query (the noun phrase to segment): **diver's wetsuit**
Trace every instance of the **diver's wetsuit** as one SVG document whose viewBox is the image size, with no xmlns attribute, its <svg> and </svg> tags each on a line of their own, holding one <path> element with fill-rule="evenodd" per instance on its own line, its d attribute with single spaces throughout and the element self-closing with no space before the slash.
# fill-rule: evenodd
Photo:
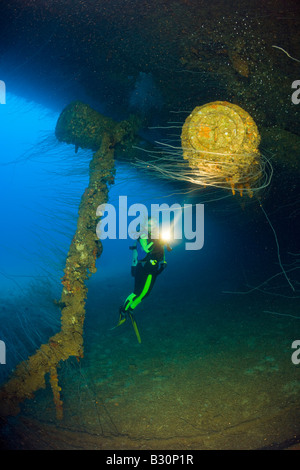
<svg viewBox="0 0 300 470">
<path fill-rule="evenodd" d="M 120 310 L 121 313 L 125 314 L 129 311 L 133 311 L 136 307 L 151 291 L 155 282 L 157 275 L 162 272 L 166 265 L 164 250 L 164 245 L 160 240 L 152 239 L 139 238 L 133 248 L 133 256 L 132 273 L 135 278 L 134 292 L 128 296 Z"/>
</svg>

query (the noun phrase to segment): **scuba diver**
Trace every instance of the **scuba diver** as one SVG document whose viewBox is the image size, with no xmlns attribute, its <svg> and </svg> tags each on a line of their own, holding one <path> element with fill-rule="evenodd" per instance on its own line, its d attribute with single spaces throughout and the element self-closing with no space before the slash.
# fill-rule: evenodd
<svg viewBox="0 0 300 470">
<path fill-rule="evenodd" d="M 158 224 L 155 219 L 149 217 L 146 231 L 141 231 L 135 245 L 130 247 L 133 253 L 132 257 L 131 274 L 135 279 L 134 290 L 126 299 L 124 303 L 119 310 L 119 321 L 116 327 L 124 323 L 128 317 L 130 318 L 139 343 L 141 340 L 135 319 L 133 315 L 134 309 L 140 304 L 142 300 L 150 294 L 158 275 L 162 273 L 166 267 L 167 263 L 165 259 L 165 245 L 168 251 L 172 250 L 169 244 L 158 238 L 159 229 Z"/>
</svg>

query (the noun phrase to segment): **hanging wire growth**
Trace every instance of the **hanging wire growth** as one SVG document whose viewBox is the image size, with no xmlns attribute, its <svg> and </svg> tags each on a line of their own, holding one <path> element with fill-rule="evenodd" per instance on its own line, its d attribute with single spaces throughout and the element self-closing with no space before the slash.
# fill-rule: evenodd
<svg viewBox="0 0 300 470">
<path fill-rule="evenodd" d="M 174 145 L 169 142 L 157 142 L 159 150 L 150 152 L 148 161 L 136 160 L 136 166 L 145 170 L 155 172 L 158 177 L 173 180 L 185 181 L 197 186 L 229 189 L 233 195 L 238 191 L 241 197 L 245 192 L 251 197 L 269 185 L 272 177 L 273 170 L 270 161 L 259 152 L 260 136 L 256 124 L 249 114 L 238 106 L 227 102 L 216 101 L 195 108 L 185 121 L 182 128 L 180 145 Z"/>
</svg>

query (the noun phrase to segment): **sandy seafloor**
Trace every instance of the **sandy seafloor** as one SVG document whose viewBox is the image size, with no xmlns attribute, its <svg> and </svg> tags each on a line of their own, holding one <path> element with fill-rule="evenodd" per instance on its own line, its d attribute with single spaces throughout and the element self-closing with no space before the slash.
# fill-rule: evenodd
<svg viewBox="0 0 300 470">
<path fill-rule="evenodd" d="M 109 296 L 101 293 L 101 308 L 106 314 L 98 315 L 99 293 L 90 289 L 89 307 L 90 314 L 86 321 L 85 336 L 85 357 L 79 364 L 75 360 L 62 365 L 59 375 L 63 390 L 64 418 L 59 423 L 55 419 L 55 409 L 50 388 L 37 394 L 35 399 L 26 403 L 19 418 L 11 418 L 8 435 L 12 432 L 8 448 L 45 449 L 253 449 L 283 446 L 299 433 L 299 370 L 291 361 L 291 344 L 295 334 L 295 319 L 260 312 L 265 300 L 257 293 L 247 298 L 247 303 L 237 295 L 215 295 L 213 305 L 209 294 L 199 302 L 195 293 L 188 299 L 174 297 L 172 290 L 161 291 L 150 301 L 145 302 L 143 313 L 136 315 L 143 343 L 138 345 L 131 324 L 124 324 L 117 330 L 110 331 L 112 324 Z M 123 289 L 120 285 L 114 295 L 122 294 Z"/>
</svg>

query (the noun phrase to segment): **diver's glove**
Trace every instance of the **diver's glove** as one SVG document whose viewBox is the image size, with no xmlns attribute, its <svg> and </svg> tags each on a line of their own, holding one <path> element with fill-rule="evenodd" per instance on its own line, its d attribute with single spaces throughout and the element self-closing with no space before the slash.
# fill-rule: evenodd
<svg viewBox="0 0 300 470">
<path fill-rule="evenodd" d="M 164 270 L 167 266 L 167 262 L 166 261 L 162 261 L 164 262 L 161 262 L 158 269 L 157 274 L 159 274 L 164 271 Z"/>
</svg>

